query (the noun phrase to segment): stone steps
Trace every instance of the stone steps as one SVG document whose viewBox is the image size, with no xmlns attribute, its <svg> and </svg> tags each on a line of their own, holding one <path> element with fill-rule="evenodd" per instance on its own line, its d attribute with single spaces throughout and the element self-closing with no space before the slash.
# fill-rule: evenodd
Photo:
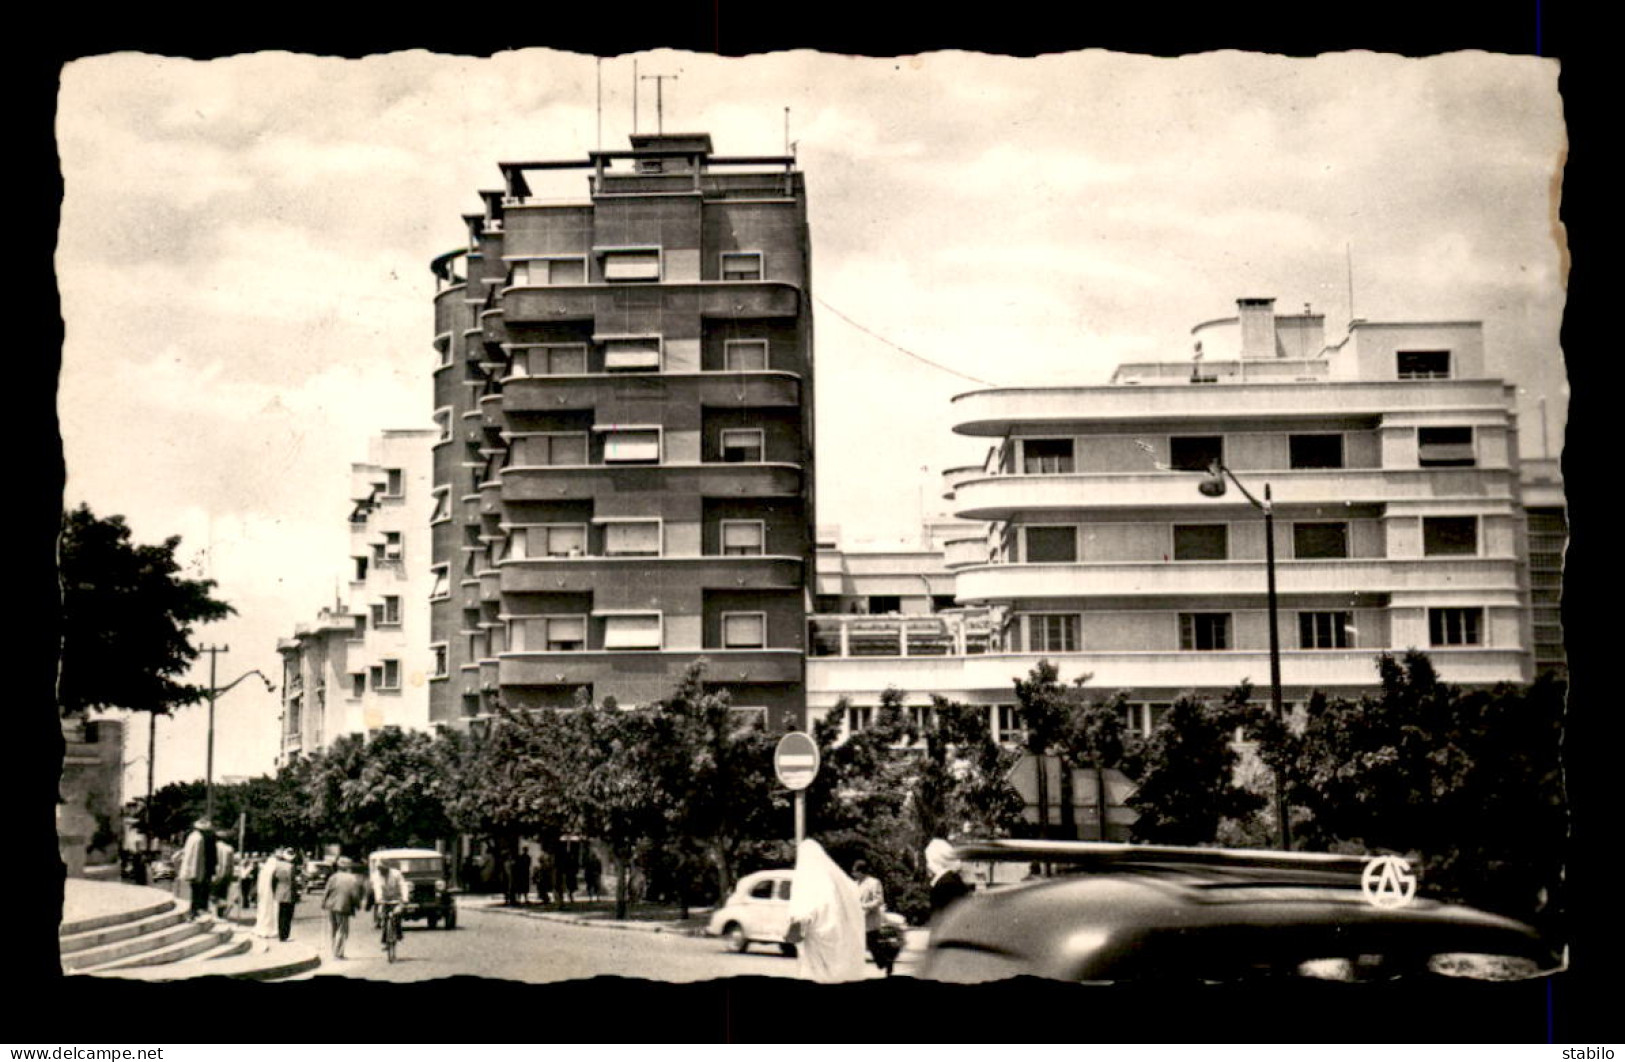
<svg viewBox="0 0 1625 1062">
<path fill-rule="evenodd" d="M 65 932 L 70 928 L 65 926 L 59 933 L 59 950 L 66 964 L 67 956 L 108 945 L 112 945 L 180 924 L 186 920 L 188 912 L 177 903 L 168 910 L 116 924 L 75 932 Z"/>
<path fill-rule="evenodd" d="M 196 957 L 230 942 L 235 933 L 233 927 L 226 925 L 187 922 L 178 926 L 102 948 L 63 957 L 64 973 L 93 973 L 128 967 L 166 964 Z"/>
</svg>

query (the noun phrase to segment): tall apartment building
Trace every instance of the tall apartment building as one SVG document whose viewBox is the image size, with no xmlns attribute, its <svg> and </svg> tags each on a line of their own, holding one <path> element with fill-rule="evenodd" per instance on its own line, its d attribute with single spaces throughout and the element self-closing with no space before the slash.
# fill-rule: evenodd
<svg viewBox="0 0 1625 1062">
<path fill-rule="evenodd" d="M 429 600 L 434 588 L 428 545 L 430 518 L 440 499 L 431 492 L 430 448 L 438 433 L 429 429 L 391 429 L 372 441 L 368 462 L 352 464 L 348 604 L 341 599 L 319 610 L 315 621 L 297 626 L 294 635 L 278 642 L 283 661 L 281 755 L 321 750 L 342 734 L 371 732 L 386 726 L 425 730 L 429 724 L 428 693 L 431 676 L 446 667 L 442 649 L 429 646 Z"/>
<path fill-rule="evenodd" d="M 510 708 L 568 707 L 582 696 L 631 706 L 664 697 L 692 661 L 708 659 L 707 685 L 727 691 L 736 707 L 799 721 L 804 713 L 805 615 L 814 544 L 810 255 L 803 179 L 790 156 L 721 157 L 705 134 L 633 135 L 630 150 L 592 152 L 582 161 L 500 163 L 504 187 L 482 193 L 484 212 L 467 216 L 469 247 L 437 258 L 434 489 L 442 503 L 432 525 L 436 586 L 430 621 L 433 641 L 445 648 L 446 671 L 431 682 L 430 715 L 438 723 L 488 716 L 498 698 Z M 585 170 L 584 195 L 560 201 L 533 194 L 531 182 L 571 170 Z"/>
<path fill-rule="evenodd" d="M 1523 461 L 1522 488 L 1523 502 L 1527 523 L 1533 662 L 1536 675 L 1549 672 L 1564 679 L 1567 675 L 1567 657 L 1562 624 L 1561 605 L 1564 562 L 1568 531 L 1566 499 L 1558 459 L 1546 457 Z"/>
</svg>

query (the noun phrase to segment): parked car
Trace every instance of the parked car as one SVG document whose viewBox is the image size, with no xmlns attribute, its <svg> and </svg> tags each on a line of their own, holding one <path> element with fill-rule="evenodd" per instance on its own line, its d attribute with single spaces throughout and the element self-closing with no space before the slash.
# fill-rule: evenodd
<svg viewBox="0 0 1625 1062">
<path fill-rule="evenodd" d="M 793 869 L 772 869 L 752 873 L 741 878 L 725 903 L 714 912 L 706 928 L 709 935 L 722 937 L 733 951 L 744 953 L 752 943 L 776 945 L 786 956 L 796 955 L 796 947 L 785 940 L 789 924 L 788 902 L 791 894 Z M 899 915 L 887 911 L 885 917 L 888 923 L 900 931 L 907 922 Z"/>
<path fill-rule="evenodd" d="M 448 930 L 456 927 L 456 909 L 455 898 L 448 885 L 445 855 L 432 849 L 401 848 L 375 851 L 367 857 L 369 906 L 376 912 L 377 869 L 382 865 L 390 865 L 401 872 L 407 887 L 407 898 L 402 908 L 402 920 L 425 919 L 431 930 L 442 922 Z"/>
<path fill-rule="evenodd" d="M 336 870 L 336 862 L 328 860 L 306 860 L 301 869 L 302 888 L 307 891 L 321 891 L 325 889 L 328 880 Z"/>
<path fill-rule="evenodd" d="M 1184 848 L 1079 842 L 987 841 L 958 846 L 964 860 L 1036 862 L 1050 866 L 1051 876 L 976 892 L 947 907 L 934 926 L 918 977 L 969 984 L 1028 974 L 1063 981 L 1178 980 L 1208 982 L 1293 977 L 1353 981 L 1436 975 L 1506 979 L 1536 975 L 1561 965 L 1559 959 L 1534 930 L 1508 918 L 1415 895 L 1415 877 L 1400 863 L 1387 888 L 1371 870 L 1396 866 L 1356 856 Z"/>
<path fill-rule="evenodd" d="M 172 880 L 176 877 L 175 859 L 179 857 L 160 854 L 154 856 L 150 864 L 150 879 L 155 882 L 160 881 Z"/>
</svg>

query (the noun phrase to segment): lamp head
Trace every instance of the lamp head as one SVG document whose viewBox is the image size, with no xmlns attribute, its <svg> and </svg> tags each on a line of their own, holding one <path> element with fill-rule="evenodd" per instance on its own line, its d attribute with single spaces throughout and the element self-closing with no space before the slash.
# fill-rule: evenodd
<svg viewBox="0 0 1625 1062">
<path fill-rule="evenodd" d="M 1227 492 L 1227 486 L 1223 474 L 1216 465 L 1198 486 L 1200 493 L 1208 497 L 1221 497 Z"/>
</svg>

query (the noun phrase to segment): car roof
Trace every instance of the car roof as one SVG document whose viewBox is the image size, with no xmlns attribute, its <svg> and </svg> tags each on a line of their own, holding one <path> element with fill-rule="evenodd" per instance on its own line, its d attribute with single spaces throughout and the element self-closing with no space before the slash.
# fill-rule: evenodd
<svg viewBox="0 0 1625 1062">
<path fill-rule="evenodd" d="M 377 859 L 443 857 L 444 854 L 434 849 L 414 848 L 393 848 L 377 850 L 369 854 L 368 859 L 372 860 Z"/>
</svg>

